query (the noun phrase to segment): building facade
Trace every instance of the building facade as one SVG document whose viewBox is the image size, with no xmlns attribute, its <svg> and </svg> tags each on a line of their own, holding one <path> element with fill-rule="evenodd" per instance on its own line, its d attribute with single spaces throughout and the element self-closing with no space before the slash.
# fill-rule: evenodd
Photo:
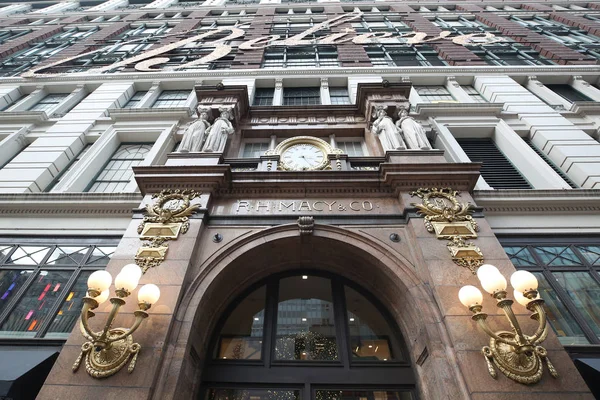
<svg viewBox="0 0 600 400">
<path fill-rule="evenodd" d="M 591 399 L 599 395 L 600 311 L 600 2 L 487 1 L 445 2 L 246 0 L 150 0 L 0 2 L 0 396 L 9 399 L 107 398 L 244 400 L 473 399 Z M 457 297 L 462 285 L 481 286 L 474 272 L 482 263 L 495 265 L 506 278 L 517 269 L 536 275 L 545 311 L 534 314 L 515 302 L 513 308 L 521 327 L 544 348 L 516 353 L 489 339 Z M 115 276 L 122 267 L 134 262 L 146 269 L 139 284 L 156 283 L 162 295 L 132 336 L 103 353 L 85 331 L 80 318 L 101 333 L 118 299 L 81 314 L 91 273 L 105 269 Z M 491 297 L 482 301 L 492 330 L 517 335 Z M 130 327 L 139 316 L 134 289 L 111 326 Z M 116 359 L 120 370 L 107 372 L 92 364 Z M 548 318 L 549 331 L 536 330 L 541 313 Z M 525 384 L 514 377 L 537 373 L 543 373 Z M 501 366 L 515 365 L 512 378 Z"/>
</svg>

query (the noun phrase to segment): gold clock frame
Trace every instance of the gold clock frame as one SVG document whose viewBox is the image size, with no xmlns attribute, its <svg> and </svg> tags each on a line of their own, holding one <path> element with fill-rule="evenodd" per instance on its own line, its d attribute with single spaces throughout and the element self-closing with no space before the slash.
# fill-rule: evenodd
<svg viewBox="0 0 600 400">
<path fill-rule="evenodd" d="M 297 136 L 285 140 L 278 144 L 276 148 L 267 152 L 266 155 L 278 155 L 280 156 L 280 160 L 278 164 L 278 169 L 288 171 L 311 171 L 332 169 L 328 156 L 331 154 L 341 154 L 341 150 L 333 148 L 325 140 L 310 136 Z M 318 165 L 313 167 L 300 170 L 295 169 L 285 163 L 281 158 L 282 155 L 290 148 L 300 144 L 309 144 L 318 147 L 325 155 L 323 161 Z"/>
</svg>

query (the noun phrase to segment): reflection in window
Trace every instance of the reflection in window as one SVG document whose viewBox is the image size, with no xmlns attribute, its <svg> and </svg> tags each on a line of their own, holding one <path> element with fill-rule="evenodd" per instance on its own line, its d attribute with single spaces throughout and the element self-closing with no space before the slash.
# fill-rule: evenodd
<svg viewBox="0 0 600 400">
<path fill-rule="evenodd" d="M 123 144 L 117 150 L 103 169 L 99 174 L 87 191 L 92 192 L 114 193 L 124 191 L 131 180 L 133 176 L 132 167 L 140 164 L 145 158 L 153 144 Z"/>
<path fill-rule="evenodd" d="M 218 354 L 215 356 L 219 359 L 238 360 L 256 360 L 261 359 L 261 353 L 263 338 L 264 312 L 266 297 L 266 287 L 262 286 L 244 299 L 235 309 L 230 315 L 221 330 L 218 341 Z"/>
<path fill-rule="evenodd" d="M 14 295 L 20 290 L 23 285 L 31 275 L 34 272 L 30 270 L 0 270 L 0 314 L 6 307 L 8 303 L 12 300 Z"/>
<path fill-rule="evenodd" d="M 595 334 L 600 338 L 600 287 L 587 272 L 554 272 L 553 274 L 561 286 L 567 293 L 575 305 L 577 309 L 581 312 Z"/>
<path fill-rule="evenodd" d="M 348 322 L 350 337 L 351 352 L 353 359 L 360 360 L 378 360 L 382 361 L 395 360 L 402 360 L 401 354 L 397 350 L 397 346 L 392 344 L 393 338 L 395 337 L 388 324 L 383 317 L 370 302 L 363 296 L 349 287 L 345 287 L 346 303 L 348 314 Z"/>
<path fill-rule="evenodd" d="M 10 256 L 4 263 L 14 265 L 37 265 L 42 262 L 42 261 L 50 249 L 50 247 L 46 246 L 18 246 Z"/>
<path fill-rule="evenodd" d="M 147 91 L 138 91 L 134 93 L 134 94 L 129 100 L 123 107 L 124 108 L 136 108 L 140 103 L 143 98 L 147 93 Z"/>
<path fill-rule="evenodd" d="M 37 103 L 30 108 L 30 111 L 45 111 L 47 112 L 53 109 L 65 99 L 69 94 L 49 94 Z"/>
<path fill-rule="evenodd" d="M 413 398 L 410 392 L 390 391 L 383 391 L 375 390 L 371 391 L 353 390 L 317 390 L 316 393 L 315 400 L 412 400 Z"/>
<path fill-rule="evenodd" d="M 267 389 L 221 389 L 209 388 L 207 396 L 207 400 L 300 400 L 300 390 Z"/>
<path fill-rule="evenodd" d="M 346 105 L 351 104 L 347 87 L 330 87 L 329 90 L 331 102 L 332 105 Z"/>
<path fill-rule="evenodd" d="M 41 270 L 32 283 L 25 294 L 16 305 L 7 319 L 0 328 L 2 332 L 3 336 L 24 337 L 34 337 L 41 325 L 41 323 L 57 300 L 59 295 L 72 274 L 72 271 L 59 271 Z"/>
<path fill-rule="evenodd" d="M 593 100 L 575 89 L 571 85 L 565 84 L 546 84 L 545 86 L 553 91 L 562 97 L 570 102 L 587 101 L 593 101 Z"/>
<path fill-rule="evenodd" d="M 439 85 L 431 85 L 429 86 L 418 86 L 414 87 L 423 102 L 428 103 L 453 102 L 457 102 L 446 88 L 445 86 Z"/>
<path fill-rule="evenodd" d="M 256 106 L 269 106 L 273 105 L 274 88 L 257 88 L 255 91 L 253 105 Z"/>
<path fill-rule="evenodd" d="M 338 353 L 334 320 L 334 313 L 330 279 L 311 276 L 296 276 L 280 280 L 276 335 L 275 360 L 313 360 L 326 361 L 338 359 Z"/>
<path fill-rule="evenodd" d="M 564 345 L 568 345 L 589 344 L 589 342 L 573 317 L 559 298 L 554 290 L 550 286 L 544 276 L 540 273 L 534 273 L 538 280 L 539 284 L 538 290 L 541 298 L 544 300 L 544 308 L 546 312 L 549 323 L 557 335 L 560 342 Z"/>
<path fill-rule="evenodd" d="M 166 90 L 161 92 L 158 98 L 152 106 L 152 108 L 163 108 L 184 107 L 189 96 L 190 92 L 186 90 Z"/>
<path fill-rule="evenodd" d="M 60 308 L 53 320 L 44 338 L 67 338 L 77 322 L 80 315 L 83 304 L 83 298 L 87 293 L 87 278 L 91 275 L 92 271 L 85 271 L 78 277 L 73 286 L 69 291 Z"/>
<path fill-rule="evenodd" d="M 549 266 L 565 266 L 582 265 L 578 258 L 569 247 L 561 246 L 549 247 L 551 246 L 537 246 L 533 248 L 537 254 L 541 259 L 543 263 Z"/>
</svg>

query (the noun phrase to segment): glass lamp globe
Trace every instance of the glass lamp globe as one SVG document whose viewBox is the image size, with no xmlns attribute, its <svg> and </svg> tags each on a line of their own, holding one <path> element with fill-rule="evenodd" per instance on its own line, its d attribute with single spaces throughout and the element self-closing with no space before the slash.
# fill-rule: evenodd
<svg viewBox="0 0 600 400">
<path fill-rule="evenodd" d="M 538 282 L 536 277 L 531 273 L 527 271 L 521 270 L 522 271 L 517 271 L 512 274 L 510 280 L 512 285 L 514 289 L 522 293 L 529 292 L 527 291 L 537 290 L 538 286 Z"/>
<path fill-rule="evenodd" d="M 481 279 L 481 284 L 484 290 L 489 293 L 493 294 L 497 292 L 506 290 L 507 282 L 505 278 L 499 273 L 491 273 L 483 276 L 483 279 Z"/>
<path fill-rule="evenodd" d="M 136 273 L 131 271 L 121 271 L 115 279 L 115 289 L 124 289 L 130 292 L 134 290 L 137 287 L 139 279 Z"/>
<path fill-rule="evenodd" d="M 139 289 L 138 296 L 138 303 L 146 303 L 151 305 L 156 303 L 160 296 L 160 289 L 156 285 L 152 284 L 146 284 Z"/>
<path fill-rule="evenodd" d="M 97 290 L 101 292 L 107 290 L 110 286 L 112 282 L 112 278 L 111 274 L 103 270 L 99 270 L 101 271 L 96 271 L 92 273 L 89 277 L 87 282 L 88 288 Z"/>
<path fill-rule="evenodd" d="M 121 273 L 125 273 L 130 274 L 136 278 L 138 282 L 142 275 L 142 269 L 136 264 L 127 264 L 122 268 Z"/>
<path fill-rule="evenodd" d="M 500 272 L 497 267 L 494 266 L 490 264 L 483 264 L 478 268 L 476 273 L 479 280 L 482 281 L 483 277 L 495 273 L 500 274 Z"/>
<path fill-rule="evenodd" d="M 471 285 L 467 285 L 462 287 L 459 291 L 458 295 L 461 302 L 465 307 L 470 307 L 474 305 L 481 305 L 483 298 L 481 291 L 477 288 Z"/>
<path fill-rule="evenodd" d="M 108 298 L 110 293 L 109 289 L 107 289 L 103 291 L 98 296 L 94 297 L 94 301 L 95 299 L 99 305 L 105 302 Z"/>
</svg>

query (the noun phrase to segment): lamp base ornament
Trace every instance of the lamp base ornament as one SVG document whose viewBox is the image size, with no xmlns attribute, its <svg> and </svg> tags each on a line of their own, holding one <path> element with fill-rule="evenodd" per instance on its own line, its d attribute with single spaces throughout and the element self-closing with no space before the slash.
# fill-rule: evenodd
<svg viewBox="0 0 600 400">
<path fill-rule="evenodd" d="M 134 369 L 141 346 L 137 343 L 134 344 L 132 336 L 126 336 L 125 338 L 114 341 L 106 348 L 97 347 L 91 342 L 86 342 L 82 345 L 81 352 L 79 356 L 72 367 L 74 373 L 77 371 L 84 357 L 85 361 L 86 372 L 91 376 L 95 378 L 105 378 L 113 375 L 123 368 L 128 361 L 132 357 L 128 370 L 130 374 Z M 107 331 L 109 339 L 121 336 L 127 333 L 127 329 L 118 328 Z"/>
<path fill-rule="evenodd" d="M 535 346 L 529 351 L 518 352 L 513 346 L 490 338 L 490 345 L 482 348 L 482 352 L 485 358 L 489 373 L 493 378 L 497 378 L 497 374 L 493 365 L 494 365 L 509 378 L 517 382 L 525 384 L 534 384 L 540 382 L 543 372 L 543 362 L 545 361 L 551 376 L 554 378 L 558 378 L 558 373 L 548 358 L 546 349 L 540 346 Z M 496 332 L 501 338 L 509 340 L 516 340 L 516 334 L 506 331 Z"/>
</svg>

